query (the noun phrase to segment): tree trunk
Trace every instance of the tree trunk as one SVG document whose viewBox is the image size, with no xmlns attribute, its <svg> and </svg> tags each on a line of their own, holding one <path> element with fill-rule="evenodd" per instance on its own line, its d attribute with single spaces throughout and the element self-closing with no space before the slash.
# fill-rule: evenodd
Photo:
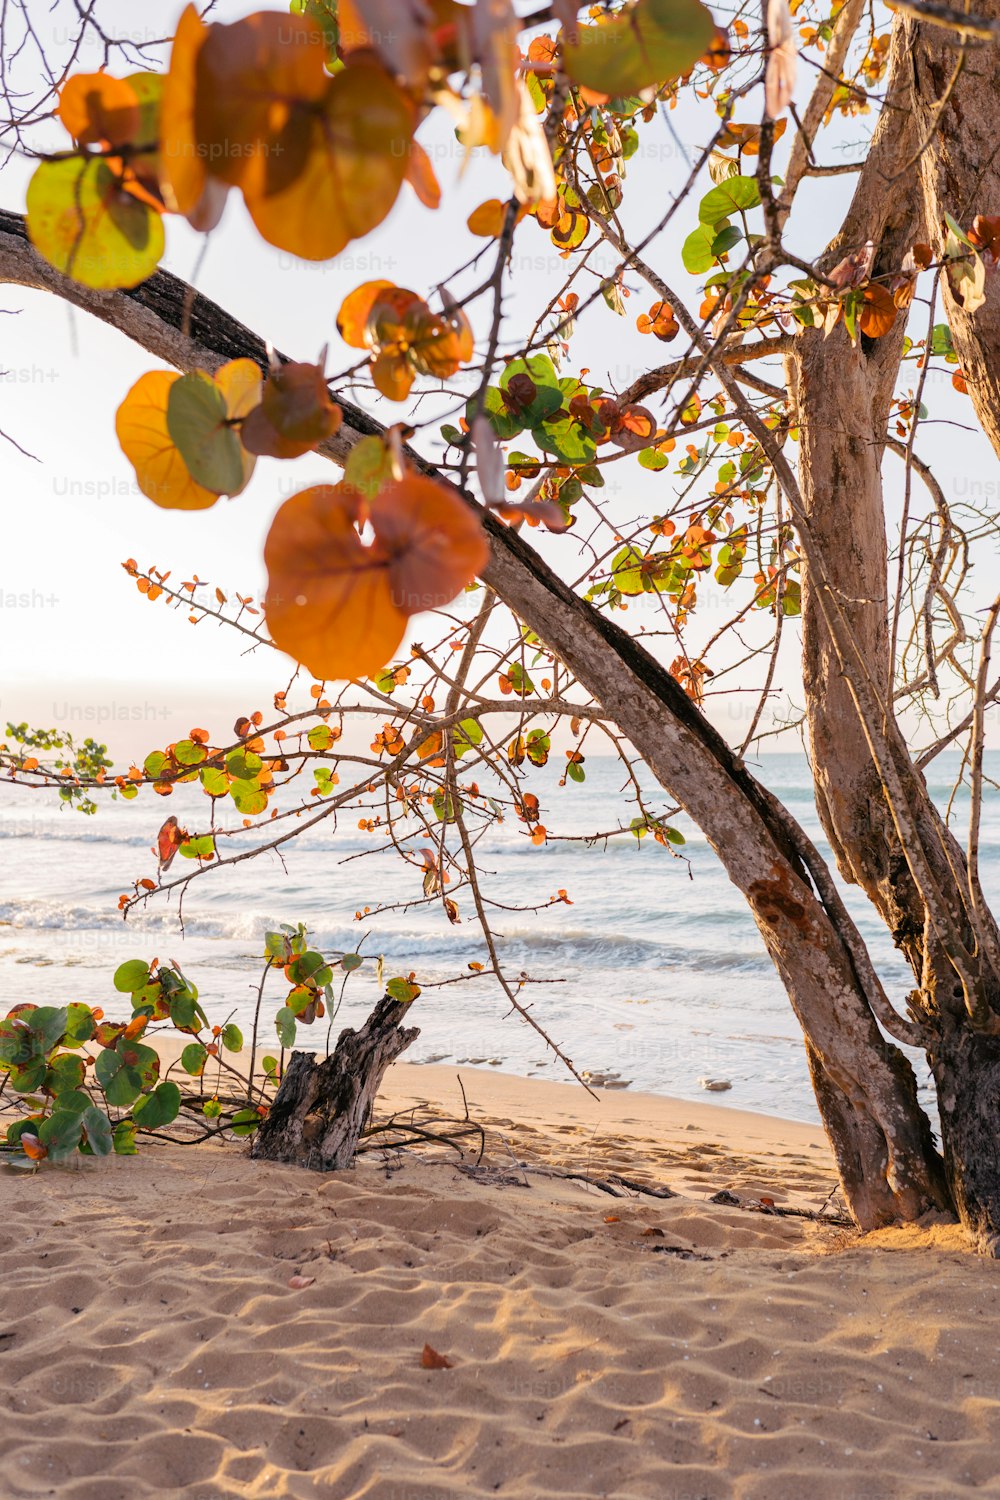
<svg viewBox="0 0 1000 1500">
<path fill-rule="evenodd" d="M 1000 1037 L 950 1025 L 942 1034 L 930 1059 L 937 1087 L 945 1162 L 960 1217 L 980 1253 L 1000 1257 L 1000 1056 Z"/>
<path fill-rule="evenodd" d="M 920 850 L 941 899 L 948 927 L 964 948 L 964 984 L 912 869 L 911 851 L 899 837 L 891 805 L 862 728 L 847 675 L 828 634 L 807 566 L 803 586 L 803 662 L 812 760 L 820 816 L 842 874 L 865 889 L 916 976 L 911 1007 L 929 1033 L 929 1055 L 939 1097 L 945 1170 L 958 1213 L 981 1249 L 994 1252 L 1000 1239 L 1000 1093 L 1000 1042 L 988 1033 L 1000 1001 L 995 922 L 986 908 L 973 914 L 968 899 L 968 869 L 963 851 L 931 801 L 923 776 L 913 768 L 893 713 L 889 639 L 890 599 L 881 466 L 889 409 L 899 365 L 903 319 L 888 336 L 851 345 L 842 324 L 828 336 L 809 330 L 798 339 L 787 369 L 801 435 L 800 484 L 814 535 L 821 545 L 824 568 L 842 604 L 884 712 L 872 730 L 903 777 Z M 870 239 L 875 247 L 873 275 L 897 270 L 914 241 L 938 236 L 946 209 L 967 225 L 975 211 L 994 212 L 999 205 L 993 103 L 1000 77 L 996 47 L 974 48 L 940 118 L 939 105 L 953 72 L 957 50 L 950 32 L 900 19 L 895 27 L 887 100 L 845 224 L 823 261 L 826 267 Z M 980 375 L 977 411 L 999 452 L 1000 289 L 994 284 L 991 304 L 970 317 L 946 290 L 945 299 L 964 368 Z M 969 989 L 981 1000 L 986 1016 L 970 1019 Z M 912 174 L 919 159 L 924 193 L 913 194 Z M 999 0 L 991 0 L 982 14 L 1000 13 Z"/>
<path fill-rule="evenodd" d="M 918 1105 L 912 1071 L 902 1054 L 881 1035 L 872 1006 L 877 1000 L 861 938 L 841 903 L 833 899 L 828 878 L 819 889 L 816 854 L 804 860 L 805 835 L 750 774 L 670 674 L 633 639 L 560 580 L 520 534 L 487 514 L 482 517 L 492 551 L 483 579 L 560 659 L 621 727 L 665 790 L 704 831 L 735 885 L 744 894 L 806 1036 L 820 1111 L 836 1154 L 847 1204 L 862 1229 L 915 1218 L 932 1209 L 949 1209 L 950 1200 L 926 1117 Z M 95 293 L 62 277 L 29 247 L 20 216 L 0 212 L 0 281 L 40 288 L 65 297 L 180 369 L 215 369 L 226 360 L 244 355 L 266 365 L 266 347 L 261 339 L 208 300 L 163 270 L 130 293 Z M 385 433 L 381 424 L 343 399 L 344 424 L 318 451 L 342 464 L 361 435 Z M 308 1075 L 301 1073 L 305 1109 L 288 1111 L 292 1158 L 299 1159 L 307 1143 L 294 1133 L 309 1112 Z M 408 454 L 415 466 L 433 474 L 433 466 L 416 453 Z M 255 1155 L 272 1133 L 260 1133 Z"/>
<path fill-rule="evenodd" d="M 294 1051 L 282 1078 L 278 1093 L 251 1146 L 251 1156 L 256 1159 L 292 1163 L 316 1170 L 340 1170 L 352 1166 L 360 1134 L 369 1120 L 385 1070 L 420 1034 L 417 1028 L 404 1029 L 399 1023 L 410 1007 L 384 995 L 360 1030 L 344 1029 L 333 1053 L 317 1064 L 315 1054 Z"/>
<path fill-rule="evenodd" d="M 955 31 L 901 16 L 896 24 L 904 35 L 908 62 L 909 100 L 924 146 L 916 162 L 935 259 L 943 244 L 944 213 L 949 213 L 966 232 L 977 214 L 992 216 L 1000 213 L 1000 162 L 997 158 L 997 101 L 1000 96 L 1000 52 L 995 39 L 987 43 L 973 38 L 964 49 Z M 985 301 L 968 312 L 953 291 L 946 273 L 940 279 L 941 292 L 953 340 L 977 416 L 995 451 L 1000 455 L 1000 276 L 988 269 L 984 289 Z M 1000 16 L 1000 0 L 977 0 L 973 14 L 995 22 Z"/>
</svg>

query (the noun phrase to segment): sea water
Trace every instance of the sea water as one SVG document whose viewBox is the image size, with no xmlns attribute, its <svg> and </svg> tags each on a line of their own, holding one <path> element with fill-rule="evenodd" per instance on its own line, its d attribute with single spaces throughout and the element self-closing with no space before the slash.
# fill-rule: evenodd
<svg viewBox="0 0 1000 1500">
<path fill-rule="evenodd" d="M 350 818 L 322 823 L 274 854 L 206 873 L 192 882 L 179 911 L 177 897 L 157 896 L 123 923 L 117 899 L 138 878 L 157 874 L 151 846 L 161 819 L 172 811 L 194 832 L 205 826 L 206 799 L 184 787 L 166 802 L 145 793 L 132 803 L 106 801 L 92 818 L 59 807 L 52 795 L 9 785 L 0 786 L 0 1004 L 87 1002 L 117 1016 L 128 1003 L 112 989 L 113 970 L 127 957 L 175 959 L 195 984 L 212 1021 L 231 1017 L 247 1031 L 260 977 L 263 933 L 281 923 L 306 922 L 313 944 L 332 954 L 358 948 L 369 961 L 349 980 L 332 1030 L 361 1021 L 379 994 L 377 958 L 385 978 L 413 972 L 424 989 L 411 1015 L 421 1034 L 406 1056 L 461 1067 L 497 1067 L 522 1075 L 571 1081 L 542 1038 L 515 1014 L 490 975 L 442 985 L 488 960 L 468 889 L 455 891 L 462 921 L 452 926 L 439 902 L 420 907 L 420 874 Z M 671 852 L 647 838 L 532 845 L 512 817 L 478 845 L 478 862 L 500 954 L 508 975 L 529 977 L 519 996 L 577 1067 L 628 1087 L 814 1121 L 816 1116 L 800 1032 L 746 905 L 696 827 L 677 816 L 686 844 Z M 622 792 L 623 768 L 611 759 L 588 757 L 586 782 L 558 788 L 553 774 L 541 774 L 531 783 L 541 801 L 541 820 L 553 834 L 582 836 L 606 832 L 635 815 Z M 829 855 L 816 816 L 807 762 L 799 753 L 761 756 L 754 769 Z M 878 918 L 858 891 L 846 886 L 845 895 L 888 991 L 900 1008 L 913 979 Z M 1000 899 L 1000 794 L 986 792 L 980 860 L 987 898 Z M 942 755 L 931 769 L 932 792 L 944 807 L 959 763 L 957 755 Z M 262 1032 L 275 1052 L 273 1018 L 284 989 L 276 977 L 265 991 Z M 953 801 L 957 833 L 964 834 L 969 795 L 963 788 Z M 326 1025 L 300 1029 L 301 1044 L 323 1050 Z M 570 899 L 533 914 L 505 909 L 542 903 L 563 888 Z M 700 1079 L 729 1080 L 730 1091 L 705 1095 Z M 356 913 L 388 904 L 398 909 L 356 920 Z M 917 1058 L 922 1092 L 930 1103 L 925 1068 Z M 167 878 L 187 869 L 178 857 Z"/>
</svg>

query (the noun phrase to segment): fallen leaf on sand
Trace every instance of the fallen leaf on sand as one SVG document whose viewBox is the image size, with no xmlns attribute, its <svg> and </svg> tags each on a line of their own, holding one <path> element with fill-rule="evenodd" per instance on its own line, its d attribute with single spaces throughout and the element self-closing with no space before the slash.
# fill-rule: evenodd
<svg viewBox="0 0 1000 1500">
<path fill-rule="evenodd" d="M 296 1274 L 289 1278 L 288 1285 L 291 1289 L 297 1290 L 306 1288 L 315 1282 L 315 1277 Z"/>
<path fill-rule="evenodd" d="M 453 1362 L 445 1356 L 441 1354 L 426 1342 L 421 1355 L 421 1366 L 426 1369 L 433 1369 L 437 1370 L 454 1368 Z"/>
</svg>

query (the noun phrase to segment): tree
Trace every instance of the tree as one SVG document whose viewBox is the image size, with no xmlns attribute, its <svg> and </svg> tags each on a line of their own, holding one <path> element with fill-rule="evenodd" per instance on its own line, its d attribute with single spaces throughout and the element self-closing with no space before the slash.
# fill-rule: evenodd
<svg viewBox="0 0 1000 1500">
<path fill-rule="evenodd" d="M 802 1026 L 817 1099 L 853 1216 L 863 1229 L 954 1210 L 985 1253 L 1000 1246 L 1000 937 L 977 868 L 986 710 L 1000 692 L 988 669 L 1000 600 L 976 614 L 968 590 L 968 529 L 918 448 L 928 372 L 947 366 L 1000 454 L 1000 223 L 990 110 L 1000 12 L 990 0 L 974 18 L 917 0 L 875 19 L 858 1 L 792 18 L 782 0 L 721 30 L 698 0 L 641 0 L 581 19 L 574 4 L 543 6 L 518 22 L 502 0 L 387 7 L 374 0 L 304 0 L 294 21 L 264 16 L 206 29 L 189 7 L 178 26 L 165 82 L 58 70 L 7 129 L 18 138 L 56 108 L 70 138 L 39 162 L 23 219 L 0 214 L 0 281 L 50 291 L 114 326 L 182 375 L 145 377 L 118 408 L 118 437 L 155 502 L 196 509 L 243 487 L 256 454 L 292 457 L 313 447 L 346 468 L 346 484 L 308 492 L 281 507 L 268 542 L 270 636 L 320 679 L 351 679 L 335 696 L 316 683 L 320 728 L 353 712 L 387 719 L 354 783 L 334 794 L 335 730 L 264 763 L 264 734 L 291 722 L 246 723 L 235 746 L 167 746 L 117 784 L 128 793 L 200 774 L 210 796 L 240 793 L 251 821 L 309 763 L 329 808 L 384 793 L 386 821 L 445 913 L 464 886 L 484 930 L 492 972 L 533 1025 L 496 953 L 474 845 L 493 814 L 465 767 L 491 765 L 530 838 L 547 838 L 517 767 L 548 758 L 554 722 L 569 721 L 578 747 L 592 731 L 639 755 L 672 800 L 699 824 L 748 903 Z M 265 239 L 307 259 L 329 258 L 384 219 L 406 179 L 429 207 L 441 192 L 413 131 L 430 108 L 451 112 L 462 144 L 502 151 L 513 191 L 471 215 L 484 251 L 440 286 L 441 303 L 381 281 L 357 288 L 338 315 L 340 337 L 364 355 L 340 375 L 269 352 L 260 337 L 157 266 L 165 210 L 211 230 L 229 191 L 238 191 Z M 841 875 L 863 889 L 913 970 L 915 988 L 895 1001 L 886 994 L 827 865 L 797 822 L 746 768 L 788 623 L 800 617 L 806 729 L 820 815 Z M 743 741 L 731 747 L 706 717 L 721 646 L 696 640 L 706 577 L 734 593 L 733 625 L 755 619 L 766 684 Z M 638 331 L 686 348 L 617 391 L 572 372 L 572 332 L 581 319 L 625 313 L 625 292 L 648 292 Z M 677 107 L 700 111 L 701 148 L 658 222 L 637 241 L 629 227 L 628 157 Z M 564 283 L 530 330 L 510 331 L 503 313 L 511 246 L 527 235 L 548 235 L 567 263 Z M 964 745 L 972 820 L 964 848 L 932 802 L 923 770 L 951 744 Z M 674 480 L 657 513 L 634 516 L 600 499 L 608 464 L 636 465 Z M 409 617 L 446 602 L 475 574 L 482 588 L 473 625 L 447 613 L 437 646 L 394 662 Z M 795 211 L 811 178 L 857 175 L 839 230 L 824 248 Z M 843 167 L 817 161 L 826 122 L 870 113 L 879 110 L 870 141 Z M 926 1051 L 938 1091 L 941 1148 L 918 1101 L 912 1067 L 897 1042 Z M 617 612 L 639 595 L 655 604 L 667 643 L 623 630 Z M 382 424 L 345 396 L 353 382 L 400 403 L 405 423 Z M 670 817 L 640 804 L 623 834 L 671 843 Z M 22 747 L 4 754 L 12 775 L 42 783 L 53 773 Z M 889 464 L 905 477 L 898 541 L 889 549 Z M 799 54 L 815 76 L 803 110 L 787 118 Z M 699 214 L 676 266 L 666 240 L 693 203 Z M 225 863 L 212 836 L 183 845 L 201 868 Z M 916 706 L 935 738 L 918 751 L 901 711 Z M 146 597 L 195 598 L 133 567 Z M 515 706 L 519 723 L 510 740 L 484 728 Z M 493 638 L 504 609 L 511 627 L 502 647 Z M 565 775 L 583 774 L 577 747 Z"/>
</svg>

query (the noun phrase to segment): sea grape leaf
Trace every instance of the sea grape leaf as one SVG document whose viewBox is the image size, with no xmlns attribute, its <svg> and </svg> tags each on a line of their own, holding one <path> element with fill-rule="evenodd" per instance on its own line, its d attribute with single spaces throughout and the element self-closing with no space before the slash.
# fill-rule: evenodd
<svg viewBox="0 0 1000 1500">
<path fill-rule="evenodd" d="M 73 156 L 41 162 L 29 182 L 26 199 L 28 235 L 35 249 L 59 271 L 86 286 L 98 290 L 134 287 L 153 274 L 163 253 L 165 244 L 162 215 L 124 190 L 121 179 L 103 156 Z"/>
<path fill-rule="evenodd" d="M 610 96 L 630 96 L 684 73 L 707 51 L 716 27 L 711 14 L 696 0 L 637 0 L 617 14 L 600 20 L 594 25 L 576 26 L 576 40 L 563 39 L 563 63 L 572 81 Z"/>
</svg>

